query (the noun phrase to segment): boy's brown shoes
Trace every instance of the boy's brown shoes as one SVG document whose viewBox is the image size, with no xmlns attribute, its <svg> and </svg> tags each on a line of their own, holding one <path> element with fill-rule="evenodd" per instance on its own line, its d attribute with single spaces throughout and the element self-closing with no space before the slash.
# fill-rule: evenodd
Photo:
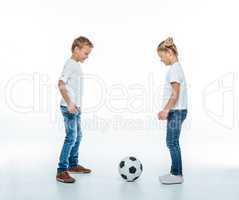
<svg viewBox="0 0 239 200">
<path fill-rule="evenodd" d="M 74 183 L 75 181 L 75 179 L 71 177 L 67 171 L 62 171 L 64 172 L 58 172 L 56 176 L 56 180 L 63 183 Z"/>
<path fill-rule="evenodd" d="M 91 170 L 84 167 L 80 165 L 79 165 L 72 167 L 68 168 L 68 172 L 72 173 L 76 173 L 83 174 L 91 173 Z"/>
</svg>

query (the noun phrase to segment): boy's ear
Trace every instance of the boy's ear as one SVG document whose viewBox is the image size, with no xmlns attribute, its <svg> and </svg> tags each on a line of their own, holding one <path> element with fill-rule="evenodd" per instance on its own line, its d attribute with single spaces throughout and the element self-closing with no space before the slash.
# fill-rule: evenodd
<svg viewBox="0 0 239 200">
<path fill-rule="evenodd" d="M 78 49 L 77 45 L 76 47 L 75 45 L 74 51 L 77 51 Z"/>
<path fill-rule="evenodd" d="M 78 51 L 81 49 L 77 46 L 75 46 L 75 49 L 74 47 L 73 52 Z"/>
</svg>

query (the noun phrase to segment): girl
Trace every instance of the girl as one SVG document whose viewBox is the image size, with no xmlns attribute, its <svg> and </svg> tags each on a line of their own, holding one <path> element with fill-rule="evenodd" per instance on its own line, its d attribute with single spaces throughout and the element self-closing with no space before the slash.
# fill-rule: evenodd
<svg viewBox="0 0 239 200">
<path fill-rule="evenodd" d="M 182 124 L 186 117 L 187 113 L 187 88 L 183 70 L 178 60 L 178 52 L 175 44 L 172 38 L 168 38 L 162 42 L 158 45 L 157 52 L 161 60 L 165 65 L 169 67 L 166 77 L 164 91 L 164 106 L 163 110 L 158 113 L 159 120 L 167 120 L 167 133 L 166 142 L 170 152 L 172 162 L 171 167 L 170 174 L 158 177 L 162 184 L 180 184 L 184 181 L 183 177 L 182 168 L 181 151 L 180 149 L 179 140 L 181 129 Z"/>
</svg>

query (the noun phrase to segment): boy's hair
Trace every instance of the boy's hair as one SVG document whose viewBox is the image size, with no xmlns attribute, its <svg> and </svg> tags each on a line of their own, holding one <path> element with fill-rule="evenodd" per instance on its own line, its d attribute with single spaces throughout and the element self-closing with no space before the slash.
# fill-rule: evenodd
<svg viewBox="0 0 239 200">
<path fill-rule="evenodd" d="M 85 45 L 90 47 L 92 48 L 94 47 L 92 42 L 87 38 L 83 36 L 81 36 L 77 38 L 73 41 L 71 51 L 72 49 L 72 53 L 74 51 L 75 47 L 78 47 L 80 50 L 84 45 L 85 47 Z"/>
<path fill-rule="evenodd" d="M 168 38 L 160 43 L 157 48 L 157 51 L 167 51 L 171 50 L 177 58 L 178 54 L 178 51 L 176 45 L 175 45 L 172 37 L 168 37 Z"/>
</svg>

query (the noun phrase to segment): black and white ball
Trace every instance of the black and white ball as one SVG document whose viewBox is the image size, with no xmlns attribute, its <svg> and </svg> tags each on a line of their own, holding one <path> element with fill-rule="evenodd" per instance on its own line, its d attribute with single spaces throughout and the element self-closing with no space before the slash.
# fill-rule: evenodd
<svg viewBox="0 0 239 200">
<path fill-rule="evenodd" d="M 143 167 L 140 161 L 136 158 L 132 156 L 122 159 L 121 161 L 118 168 L 120 175 L 123 179 L 129 182 L 132 182 L 139 178 L 143 170 Z"/>
</svg>

